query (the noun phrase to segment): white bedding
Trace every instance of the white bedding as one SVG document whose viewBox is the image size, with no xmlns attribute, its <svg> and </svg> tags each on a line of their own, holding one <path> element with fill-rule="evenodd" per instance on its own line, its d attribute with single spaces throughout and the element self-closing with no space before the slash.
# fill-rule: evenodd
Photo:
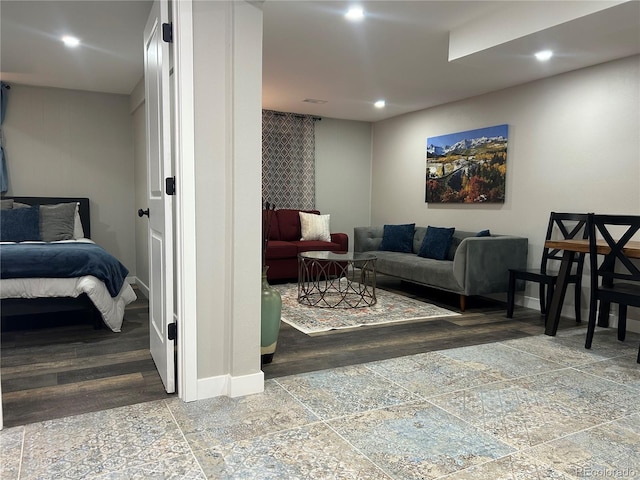
<svg viewBox="0 0 640 480">
<path fill-rule="evenodd" d="M 94 276 L 84 276 L 73 278 L 40 278 L 6 279 L 0 280 L 0 298 L 30 298 L 63 297 L 76 297 L 85 292 L 101 314 L 106 325 L 114 332 L 120 332 L 123 319 L 125 306 L 138 299 L 130 284 L 125 282 L 119 293 L 116 297 L 111 297 L 104 283 Z M 86 239 L 63 241 L 66 242 L 92 242 Z"/>
</svg>

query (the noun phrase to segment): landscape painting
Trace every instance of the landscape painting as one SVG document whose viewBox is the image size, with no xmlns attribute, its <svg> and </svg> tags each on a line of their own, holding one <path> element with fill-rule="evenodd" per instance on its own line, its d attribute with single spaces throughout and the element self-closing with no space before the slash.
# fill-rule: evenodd
<svg viewBox="0 0 640 480">
<path fill-rule="evenodd" d="M 427 138 L 426 154 L 426 188 L 425 201 L 429 203 L 505 203 L 505 194 L 507 155 L 508 125 L 506 124 Z"/>
</svg>

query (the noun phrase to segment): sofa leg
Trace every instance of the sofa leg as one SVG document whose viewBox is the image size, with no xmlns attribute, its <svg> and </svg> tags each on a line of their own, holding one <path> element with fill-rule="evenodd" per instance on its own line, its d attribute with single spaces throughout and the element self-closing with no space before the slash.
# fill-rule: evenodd
<svg viewBox="0 0 640 480">
<path fill-rule="evenodd" d="M 468 298 L 464 295 L 460 295 L 460 309 L 463 313 L 465 311 L 466 307 L 466 298 Z"/>
</svg>

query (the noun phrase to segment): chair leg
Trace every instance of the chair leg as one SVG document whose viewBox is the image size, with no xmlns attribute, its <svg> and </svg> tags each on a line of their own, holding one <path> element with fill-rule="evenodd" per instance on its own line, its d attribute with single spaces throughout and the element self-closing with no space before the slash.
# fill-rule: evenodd
<svg viewBox="0 0 640 480">
<path fill-rule="evenodd" d="M 514 272 L 509 272 L 509 280 L 507 296 L 507 318 L 513 318 L 515 295 L 515 288 L 516 280 Z"/>
<path fill-rule="evenodd" d="M 576 323 L 581 323 L 581 286 L 578 282 L 575 285 L 574 297 L 575 309 L 575 313 Z"/>
<path fill-rule="evenodd" d="M 465 311 L 466 307 L 466 298 L 468 298 L 464 295 L 460 295 L 460 309 L 463 313 Z"/>
<path fill-rule="evenodd" d="M 545 294 L 545 284 L 540 282 L 539 287 L 539 296 L 540 308 L 541 314 L 546 316 L 547 312 L 547 305 L 550 305 L 550 301 L 546 301 L 547 298 Z"/>
<path fill-rule="evenodd" d="M 624 341 L 626 336 L 626 326 L 627 304 L 619 304 L 618 328 L 618 341 Z"/>
<path fill-rule="evenodd" d="M 596 313 L 597 307 L 597 300 L 592 300 L 590 303 L 590 307 L 588 325 L 587 334 L 585 344 L 585 349 L 590 349 L 592 344 L 596 323 L 597 311 Z"/>
<path fill-rule="evenodd" d="M 547 285 L 547 292 L 546 303 L 549 307 L 551 304 L 554 292 L 555 286 L 554 284 L 549 284 L 551 285 Z M 548 317 L 548 312 L 549 314 L 548 308 L 545 315 L 545 324 Z"/>
</svg>

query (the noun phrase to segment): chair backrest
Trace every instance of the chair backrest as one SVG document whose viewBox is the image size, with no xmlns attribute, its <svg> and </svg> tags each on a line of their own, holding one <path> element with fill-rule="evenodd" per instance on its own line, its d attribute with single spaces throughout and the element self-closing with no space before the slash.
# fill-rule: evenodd
<svg viewBox="0 0 640 480">
<path fill-rule="evenodd" d="M 589 214 L 585 213 L 563 213 L 551 212 L 545 240 L 558 239 L 574 239 L 578 238 L 587 239 L 589 234 L 587 222 Z M 559 249 L 545 248 L 543 250 L 543 254 L 541 262 L 541 272 L 546 274 L 548 261 L 553 260 L 562 261 L 563 251 Z M 574 257 L 574 263 L 576 266 L 576 275 L 582 276 L 585 253 L 580 253 Z"/>
<path fill-rule="evenodd" d="M 639 254 L 637 248 L 633 254 L 626 249 L 628 244 L 640 229 L 640 216 L 634 215 L 611 215 L 589 214 L 589 223 L 590 266 L 592 273 L 592 287 L 596 289 L 599 276 L 605 284 L 611 284 L 614 279 L 635 282 L 640 282 L 640 270 L 630 258 L 638 258 Z M 599 260 L 598 255 L 604 257 L 598 266 Z M 616 230 L 613 234 L 611 229 Z"/>
</svg>

